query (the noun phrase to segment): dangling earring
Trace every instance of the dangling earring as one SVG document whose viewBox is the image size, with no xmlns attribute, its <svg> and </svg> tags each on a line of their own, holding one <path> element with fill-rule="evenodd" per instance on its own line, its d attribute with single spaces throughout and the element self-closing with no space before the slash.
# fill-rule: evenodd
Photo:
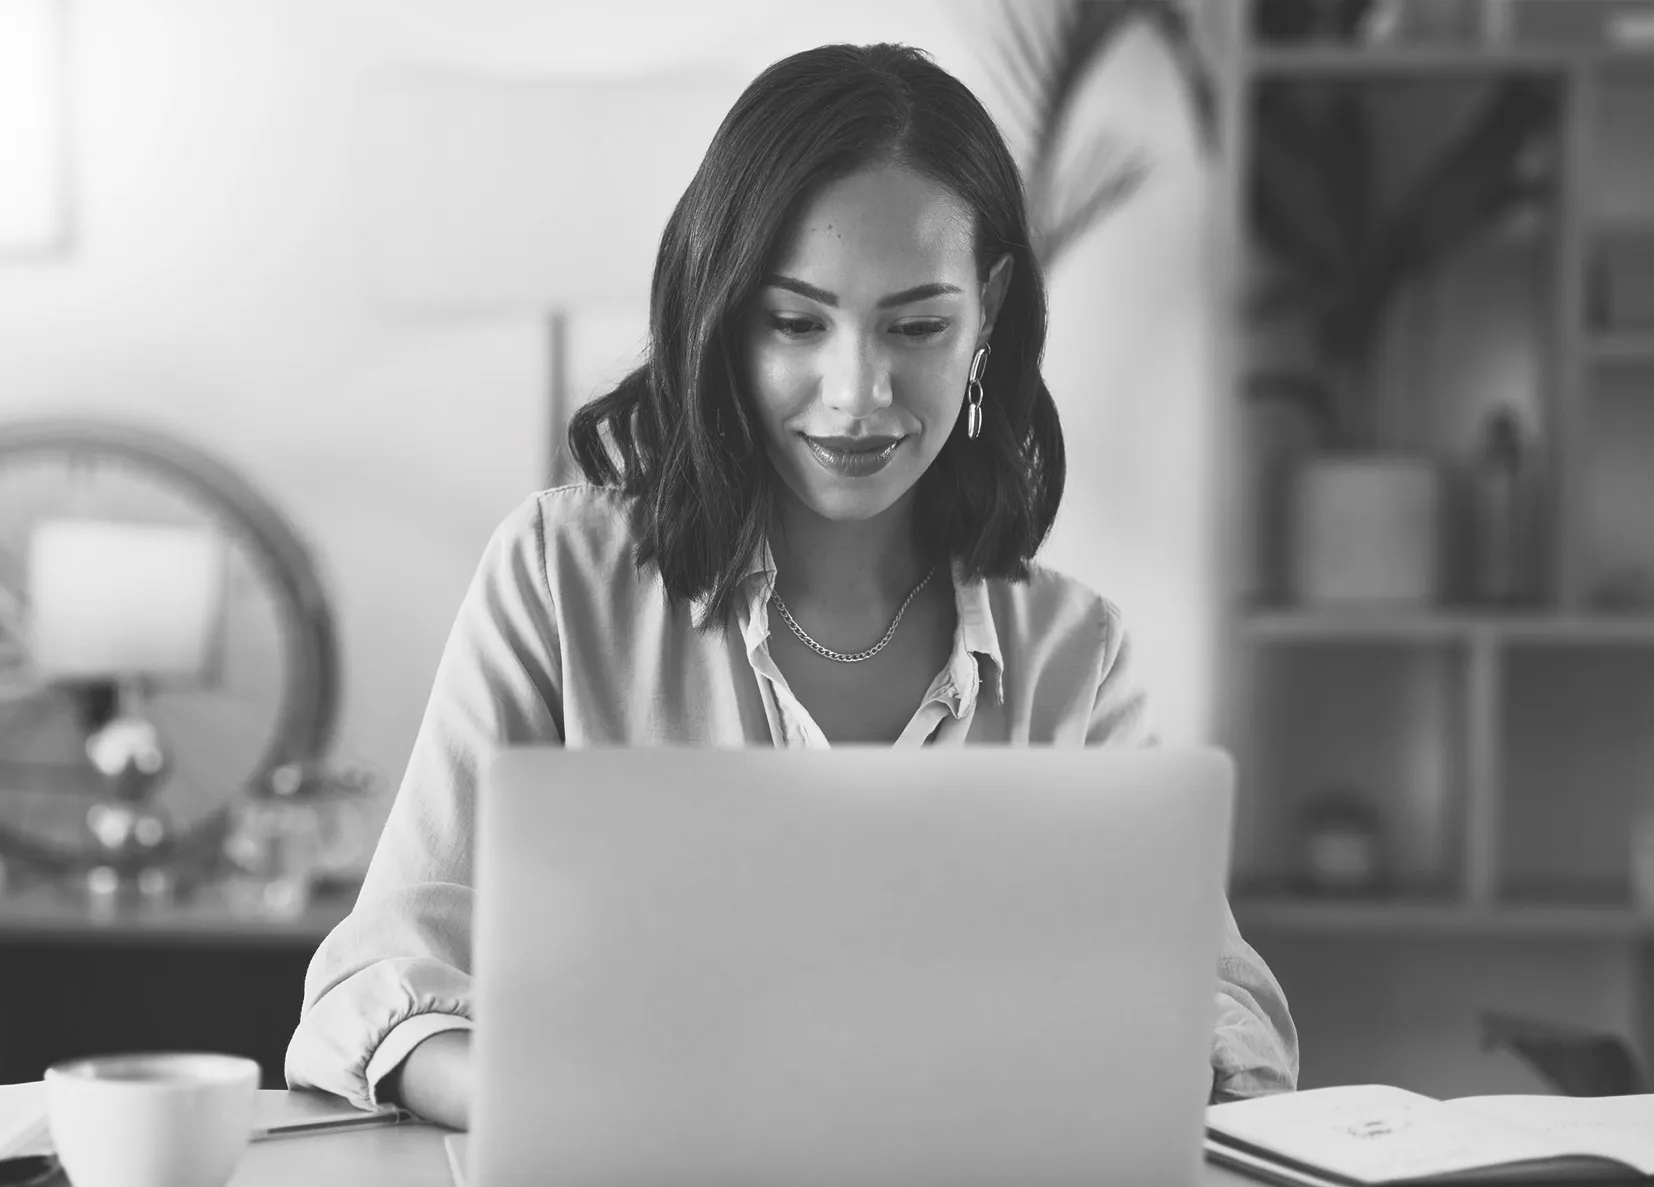
<svg viewBox="0 0 1654 1187">
<path fill-rule="evenodd" d="M 982 427 L 982 408 L 983 392 L 981 381 L 992 348 L 984 343 L 978 350 L 973 358 L 968 378 L 967 393 L 969 404 L 967 412 L 967 436 L 971 439 L 979 438 Z"/>
</svg>

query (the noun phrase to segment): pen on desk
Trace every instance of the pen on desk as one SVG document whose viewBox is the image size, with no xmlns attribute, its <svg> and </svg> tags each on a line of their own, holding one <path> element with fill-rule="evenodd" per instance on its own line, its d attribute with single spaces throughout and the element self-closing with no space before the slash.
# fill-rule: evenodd
<svg viewBox="0 0 1654 1187">
<path fill-rule="evenodd" d="M 394 1125 L 412 1118 L 412 1114 L 402 1109 L 365 1113 L 360 1116 L 323 1118 L 314 1121 L 282 1124 L 256 1130 L 253 1135 L 253 1140 L 258 1141 L 295 1135 L 301 1135 L 344 1130 L 353 1130 Z"/>
</svg>

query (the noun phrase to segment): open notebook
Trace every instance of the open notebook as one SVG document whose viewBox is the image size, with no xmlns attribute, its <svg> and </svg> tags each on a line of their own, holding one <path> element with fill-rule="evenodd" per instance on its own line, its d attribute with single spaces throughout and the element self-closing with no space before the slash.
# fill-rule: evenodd
<svg viewBox="0 0 1654 1187">
<path fill-rule="evenodd" d="M 1524 1182 L 1654 1181 L 1654 1095 L 1586 1098 L 1518 1095 L 1468 1097 L 1442 1101 L 1394 1087 L 1367 1085 L 1306 1090 L 1208 1107 L 1206 1158 L 1270 1181 L 1310 1187 L 1393 1184 Z"/>
<path fill-rule="evenodd" d="M 372 1111 L 360 1110 L 343 1099 L 324 1094 L 305 1091 L 260 1090 L 255 1118 L 255 1140 L 371 1125 L 391 1124 L 409 1115 L 389 1104 Z M 46 1117 L 45 1084 L 39 1081 L 12 1085 L 0 1085 L 0 1160 L 53 1152 Z"/>
</svg>

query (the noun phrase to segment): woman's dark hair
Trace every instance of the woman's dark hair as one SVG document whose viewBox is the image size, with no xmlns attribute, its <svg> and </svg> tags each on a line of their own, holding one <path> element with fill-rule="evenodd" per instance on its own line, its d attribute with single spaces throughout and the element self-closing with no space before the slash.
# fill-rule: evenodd
<svg viewBox="0 0 1654 1187">
<path fill-rule="evenodd" d="M 943 184 L 973 211 L 979 279 L 1004 255 L 1012 256 L 1010 285 L 992 332 L 982 435 L 969 441 L 962 416 L 916 492 L 919 535 L 971 576 L 1026 580 L 1029 562 L 1051 528 L 1065 483 L 1065 455 L 1056 408 L 1039 370 L 1048 320 L 1042 273 L 1033 254 L 1022 179 L 997 127 L 974 94 L 922 52 L 904 45 L 827 45 L 790 56 L 768 67 L 740 96 L 721 125 L 661 236 L 653 278 L 648 359 L 612 391 L 577 410 L 568 433 L 571 452 L 589 480 L 627 492 L 640 528 L 636 562 L 656 564 L 671 599 L 710 598 L 702 627 L 721 622 L 770 525 L 777 476 L 768 458 L 761 425 L 743 393 L 743 318 L 798 212 L 826 184 L 870 166 L 899 164 Z"/>
</svg>

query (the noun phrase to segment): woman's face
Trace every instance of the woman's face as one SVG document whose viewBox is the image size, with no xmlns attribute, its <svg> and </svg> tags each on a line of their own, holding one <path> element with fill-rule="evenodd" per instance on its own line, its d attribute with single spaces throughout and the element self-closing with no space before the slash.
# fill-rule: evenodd
<svg viewBox="0 0 1654 1187">
<path fill-rule="evenodd" d="M 976 277 L 971 210 L 942 185 L 898 165 L 861 171 L 829 185 L 805 207 L 745 319 L 746 373 L 771 460 L 788 487 L 806 507 L 831 520 L 859 520 L 877 516 L 908 494 L 938 455 L 960 417 L 972 355 L 987 339 L 1010 279 L 1009 256 L 996 263 L 985 285 Z"/>
</svg>

